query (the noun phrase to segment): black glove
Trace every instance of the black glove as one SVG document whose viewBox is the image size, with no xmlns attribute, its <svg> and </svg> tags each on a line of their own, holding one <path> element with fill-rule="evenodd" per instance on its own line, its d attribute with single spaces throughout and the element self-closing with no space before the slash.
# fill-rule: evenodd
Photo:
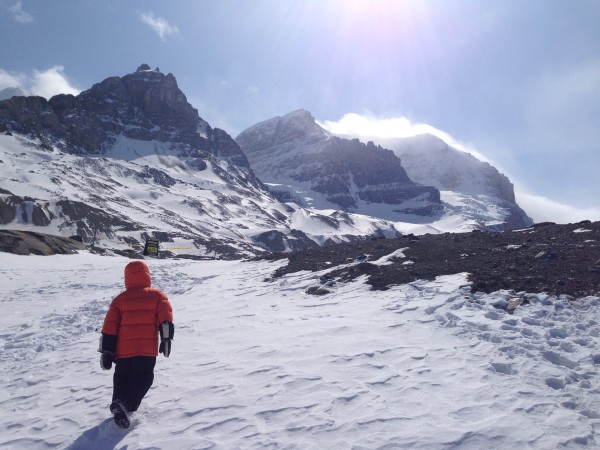
<svg viewBox="0 0 600 450">
<path fill-rule="evenodd" d="M 174 326 L 172 322 L 164 321 L 163 323 L 159 324 L 158 328 L 161 339 L 159 350 L 165 357 L 169 357 L 171 350 L 171 341 L 174 336 Z"/>
<path fill-rule="evenodd" d="M 106 351 L 105 351 L 101 353 L 100 361 L 100 365 L 103 370 L 109 370 L 112 368 L 112 364 L 115 359 L 114 358 L 114 353 Z"/>
<path fill-rule="evenodd" d="M 163 354 L 165 357 L 169 357 L 171 350 L 171 340 L 169 339 L 162 339 L 160 343 L 159 348 L 159 352 Z"/>
<path fill-rule="evenodd" d="M 100 359 L 100 365 L 103 370 L 110 370 L 115 359 L 115 355 L 117 343 L 117 335 L 109 335 L 103 333 L 100 338 L 98 352 L 102 353 L 101 354 Z"/>
</svg>

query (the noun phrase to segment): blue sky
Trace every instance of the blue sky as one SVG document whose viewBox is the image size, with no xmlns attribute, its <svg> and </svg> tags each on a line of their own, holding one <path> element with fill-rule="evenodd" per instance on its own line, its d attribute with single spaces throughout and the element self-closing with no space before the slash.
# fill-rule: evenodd
<svg viewBox="0 0 600 450">
<path fill-rule="evenodd" d="M 485 156 L 515 183 L 520 204 L 538 221 L 574 222 L 585 218 L 600 219 L 600 76 L 600 0 L 259 0 L 97 1 L 0 0 L 0 89 L 14 85 L 47 97 L 59 92 L 79 92 L 108 77 L 133 72 L 142 62 L 174 74 L 188 99 L 206 121 L 234 135 L 257 122 L 304 107 L 320 121 L 339 122 L 345 127 L 399 123 L 427 124 L 446 133 L 462 145 Z M 364 121 L 343 120 L 350 113 L 361 115 Z"/>
</svg>

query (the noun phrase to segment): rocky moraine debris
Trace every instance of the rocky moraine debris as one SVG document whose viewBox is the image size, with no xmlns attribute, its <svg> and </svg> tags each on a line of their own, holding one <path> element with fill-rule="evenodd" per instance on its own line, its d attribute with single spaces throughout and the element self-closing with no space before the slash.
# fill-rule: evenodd
<svg viewBox="0 0 600 450">
<path fill-rule="evenodd" d="M 280 277 L 286 274 L 303 270 L 315 271 L 330 270 L 320 277 L 320 286 L 316 286 L 308 293 L 325 294 L 334 283 L 352 280 L 363 275 L 367 275 L 367 283 L 377 290 L 384 290 L 393 285 L 405 284 L 420 279 L 431 280 L 440 275 L 468 272 L 472 290 L 489 293 L 502 289 L 533 293 L 544 292 L 553 295 L 566 295 L 578 298 L 593 295 L 600 295 L 600 222 L 585 221 L 580 223 L 561 225 L 550 223 L 539 223 L 530 228 L 496 233 L 481 232 L 433 234 L 419 236 L 407 235 L 397 239 L 364 241 L 355 243 L 332 245 L 289 254 L 270 255 L 270 259 L 289 258 L 288 264 L 275 272 L 273 277 Z M 379 260 L 396 252 L 395 256 Z"/>
</svg>

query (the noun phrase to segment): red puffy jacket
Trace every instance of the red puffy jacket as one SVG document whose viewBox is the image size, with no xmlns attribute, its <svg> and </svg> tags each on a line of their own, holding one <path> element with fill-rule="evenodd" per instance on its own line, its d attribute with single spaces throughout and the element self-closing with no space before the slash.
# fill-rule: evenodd
<svg viewBox="0 0 600 450">
<path fill-rule="evenodd" d="M 124 358 L 136 356 L 158 356 L 158 325 L 164 321 L 173 322 L 173 317 L 171 305 L 166 295 L 159 289 L 151 288 L 151 280 L 149 268 L 143 261 L 133 261 L 125 267 L 125 284 L 126 290 L 118 295 L 112 302 L 106 316 L 103 326 L 102 333 L 117 336 L 116 358 Z"/>
</svg>

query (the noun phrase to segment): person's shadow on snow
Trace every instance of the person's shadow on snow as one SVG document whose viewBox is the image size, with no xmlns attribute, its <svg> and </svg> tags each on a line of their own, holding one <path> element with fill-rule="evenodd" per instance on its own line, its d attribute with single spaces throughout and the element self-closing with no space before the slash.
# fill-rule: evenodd
<svg viewBox="0 0 600 450">
<path fill-rule="evenodd" d="M 132 429 L 126 430 L 119 429 L 114 423 L 113 418 L 108 418 L 98 425 L 93 427 L 86 431 L 69 446 L 68 446 L 66 450 L 88 450 L 92 449 L 103 450 L 113 450 L 117 445 L 127 434 Z"/>
</svg>

